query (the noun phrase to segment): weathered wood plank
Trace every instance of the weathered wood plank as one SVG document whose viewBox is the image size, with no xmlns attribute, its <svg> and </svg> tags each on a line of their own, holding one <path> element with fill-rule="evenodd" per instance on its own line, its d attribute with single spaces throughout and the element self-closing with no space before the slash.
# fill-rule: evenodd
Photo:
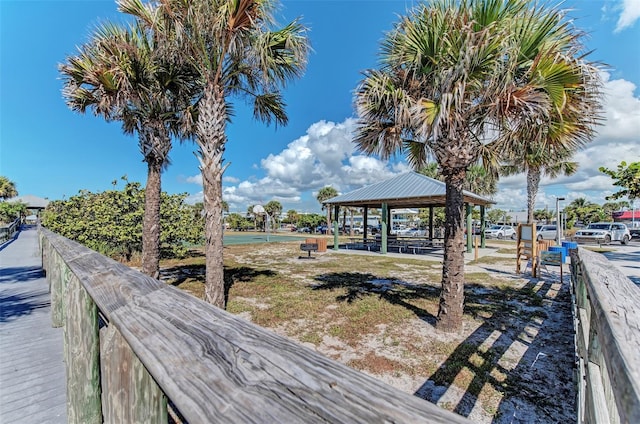
<svg viewBox="0 0 640 424">
<path fill-rule="evenodd" d="M 96 306 L 78 279 L 74 275 L 69 281 L 66 299 L 67 310 L 64 328 L 65 342 L 65 355 L 67 378 L 67 410 L 69 423 L 86 424 L 102 424 L 100 382 L 98 315 Z"/>
<path fill-rule="evenodd" d="M 0 296 L 2 300 L 0 326 L 0 422 L 15 424 L 47 423 L 66 424 L 65 377 L 62 349 L 63 343 L 63 330 L 51 328 L 51 320 L 49 286 L 41 269 L 41 257 L 37 254 L 38 238 L 37 232 L 31 228 L 24 228 L 16 237 L 14 241 L 0 250 Z"/>
<path fill-rule="evenodd" d="M 602 384 L 602 376 L 600 368 L 597 364 L 589 362 L 587 364 L 587 389 L 586 398 L 587 404 L 585 420 L 586 423 L 600 423 L 615 424 L 620 420 L 612 421 L 614 417 L 609 415 L 609 413 L 606 400 L 604 396 L 604 390 Z"/>
<path fill-rule="evenodd" d="M 630 280 L 608 262 L 603 255 L 580 248 L 579 257 L 589 302 L 588 306 L 591 310 L 590 331 L 595 335 L 599 350 L 599 358 L 590 358 L 596 361 L 605 361 L 607 373 L 605 380 L 612 388 L 605 388 L 610 397 L 614 395 L 620 422 L 636 423 L 640 421 L 640 359 L 640 293 Z"/>
<path fill-rule="evenodd" d="M 153 379 L 114 326 L 110 325 L 100 329 L 102 402 L 104 423 L 168 423 L 166 398 Z"/>
<path fill-rule="evenodd" d="M 64 326 L 64 294 L 63 281 L 61 277 L 61 269 L 64 265 L 64 262 L 60 254 L 55 250 L 48 253 L 47 276 L 50 282 L 51 302 L 51 311 L 52 327 L 57 328 Z"/>
<path fill-rule="evenodd" d="M 160 291 L 156 291 L 135 301 L 115 312 L 113 318 L 123 335 L 160 385 L 190 423 L 221 422 L 261 423 L 268 422 L 368 422 L 425 422 L 444 423 L 469 422 L 463 418 L 415 397 L 401 392 L 381 382 L 318 354 L 311 350 L 207 304 L 170 286 Z"/>
</svg>

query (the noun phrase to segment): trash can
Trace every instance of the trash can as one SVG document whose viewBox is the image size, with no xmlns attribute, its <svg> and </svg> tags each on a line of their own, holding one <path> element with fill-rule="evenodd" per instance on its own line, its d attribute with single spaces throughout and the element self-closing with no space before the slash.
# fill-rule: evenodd
<svg viewBox="0 0 640 424">
<path fill-rule="evenodd" d="M 563 241 L 561 245 L 567 249 L 567 261 L 568 263 L 568 259 L 571 258 L 571 253 L 572 251 L 576 251 L 578 248 L 578 244 L 577 242 Z"/>
<path fill-rule="evenodd" d="M 318 245 L 318 249 L 317 252 L 326 252 L 327 250 L 327 239 L 325 238 L 307 238 L 305 242 L 306 243 L 313 243 Z"/>
</svg>

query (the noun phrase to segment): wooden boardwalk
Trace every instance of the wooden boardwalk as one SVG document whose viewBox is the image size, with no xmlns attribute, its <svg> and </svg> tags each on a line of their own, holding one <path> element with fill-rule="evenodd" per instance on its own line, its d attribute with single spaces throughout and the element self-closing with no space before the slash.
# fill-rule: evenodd
<svg viewBox="0 0 640 424">
<path fill-rule="evenodd" d="M 63 356 L 63 329 L 51 327 L 50 298 L 47 282 L 42 271 L 37 231 L 34 227 L 27 227 L 12 240 L 0 246 L 0 424 L 30 423 L 66 423 L 66 383 Z"/>
</svg>

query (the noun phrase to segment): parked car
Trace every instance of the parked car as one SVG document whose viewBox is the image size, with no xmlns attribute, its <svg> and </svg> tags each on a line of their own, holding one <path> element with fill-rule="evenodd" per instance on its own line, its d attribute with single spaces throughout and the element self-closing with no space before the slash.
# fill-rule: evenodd
<svg viewBox="0 0 640 424">
<path fill-rule="evenodd" d="M 297 232 L 302 233 L 310 233 L 311 231 L 312 230 L 308 227 L 302 227 L 297 229 Z"/>
<path fill-rule="evenodd" d="M 622 223 L 604 222 L 590 223 L 585 229 L 578 230 L 574 236 L 574 240 L 579 243 L 588 243 L 588 242 L 604 244 L 608 244 L 613 241 L 618 241 L 625 246 L 631 238 L 629 230 L 626 225 Z"/>
<path fill-rule="evenodd" d="M 557 237 L 557 225 L 537 225 L 536 228 L 537 240 L 555 240 Z"/>
<path fill-rule="evenodd" d="M 514 228 L 510 226 L 506 225 L 493 225 L 485 230 L 485 237 L 489 238 L 493 238 L 502 239 L 507 238 L 516 239 L 516 232 Z"/>
</svg>

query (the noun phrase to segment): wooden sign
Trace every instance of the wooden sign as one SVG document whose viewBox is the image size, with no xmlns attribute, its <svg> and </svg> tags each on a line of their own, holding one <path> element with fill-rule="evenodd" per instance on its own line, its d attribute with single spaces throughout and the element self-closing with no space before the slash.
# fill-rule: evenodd
<svg viewBox="0 0 640 424">
<path fill-rule="evenodd" d="M 535 223 L 530 224 L 519 224 L 517 228 L 517 254 L 516 273 L 521 273 L 521 264 L 523 260 L 531 261 L 532 274 L 533 278 L 537 276 L 537 258 L 536 229 Z"/>
</svg>

